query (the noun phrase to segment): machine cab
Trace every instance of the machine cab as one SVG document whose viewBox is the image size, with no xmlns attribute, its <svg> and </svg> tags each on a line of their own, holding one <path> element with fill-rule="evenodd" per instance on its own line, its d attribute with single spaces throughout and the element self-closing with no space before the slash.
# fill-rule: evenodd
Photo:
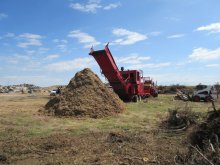
<svg viewBox="0 0 220 165">
<path fill-rule="evenodd" d="M 124 81 L 127 82 L 134 84 L 140 84 L 138 83 L 142 82 L 142 77 L 143 79 L 141 71 L 137 70 L 127 70 L 125 71 L 123 70 L 121 71 L 120 72 L 122 76 Z"/>
</svg>

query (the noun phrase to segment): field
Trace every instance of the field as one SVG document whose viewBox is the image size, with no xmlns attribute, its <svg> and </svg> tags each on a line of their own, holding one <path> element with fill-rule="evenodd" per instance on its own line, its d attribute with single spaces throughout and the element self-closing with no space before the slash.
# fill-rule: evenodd
<svg viewBox="0 0 220 165">
<path fill-rule="evenodd" d="M 187 148 L 187 135 L 191 129 L 183 132 L 174 132 L 165 130 L 160 128 L 161 121 L 166 118 L 168 109 L 173 109 L 186 106 L 192 107 L 192 111 L 197 111 L 205 114 L 207 111 L 211 110 L 211 103 L 200 102 L 200 103 L 185 102 L 173 100 L 173 95 L 161 95 L 157 98 L 151 98 L 147 101 L 143 101 L 138 103 L 126 103 L 127 110 L 123 113 L 116 116 L 99 119 L 81 118 L 68 118 L 49 116 L 39 112 L 48 101 L 50 97 L 46 95 L 12 94 L 0 94 L 0 164 L 43 164 L 47 165 L 58 164 L 146 164 L 174 164 L 173 160 L 177 152 L 184 152 Z"/>
</svg>

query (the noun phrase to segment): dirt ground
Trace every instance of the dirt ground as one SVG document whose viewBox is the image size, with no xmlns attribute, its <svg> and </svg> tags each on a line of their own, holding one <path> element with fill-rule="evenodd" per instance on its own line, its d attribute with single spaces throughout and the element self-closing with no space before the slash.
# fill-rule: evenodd
<svg viewBox="0 0 220 165">
<path fill-rule="evenodd" d="M 1 143 L 1 151 L 7 159 L 4 163 L 9 164 L 78 164 L 142 164 L 172 164 L 174 155 L 183 144 L 177 142 L 183 140 L 179 137 L 171 136 L 168 138 L 157 136 L 159 133 L 139 132 L 134 132 L 123 131 L 119 132 L 113 132 L 107 133 L 99 132 L 92 132 L 85 134 L 74 136 L 67 134 L 56 134 L 51 136 L 40 138 L 24 139 L 14 136 Z"/>
<path fill-rule="evenodd" d="M 150 100 L 146 103 L 127 103 L 127 112 L 118 116 L 101 119 L 85 119 L 65 118 L 46 116 L 41 115 L 38 111 L 50 98 L 46 95 L 30 95 L 8 94 L 0 94 L 0 164 L 41 164 L 45 165 L 74 164 L 80 165 L 85 164 L 107 165 L 114 164 L 128 165 L 129 164 L 174 164 L 174 158 L 177 152 L 185 152 L 187 144 L 186 138 L 189 131 L 181 132 L 172 132 L 163 130 L 159 128 L 161 117 L 165 117 L 167 109 L 172 103 L 176 106 L 184 103 L 180 102 L 174 102 L 171 96 L 164 95 L 154 100 Z M 197 103 L 191 105 L 197 108 L 205 112 L 210 108 L 210 104 L 204 103 Z"/>
</svg>

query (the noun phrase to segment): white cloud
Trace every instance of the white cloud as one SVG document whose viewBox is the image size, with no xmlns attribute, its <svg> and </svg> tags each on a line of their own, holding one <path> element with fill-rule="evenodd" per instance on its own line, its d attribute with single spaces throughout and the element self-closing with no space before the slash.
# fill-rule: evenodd
<svg viewBox="0 0 220 165">
<path fill-rule="evenodd" d="M 61 39 L 53 39 L 52 41 L 56 43 L 60 43 L 67 44 L 69 42 L 67 40 L 63 39 L 59 40 Z"/>
<path fill-rule="evenodd" d="M 188 60 L 186 61 L 176 62 L 175 65 L 179 67 L 182 66 L 186 65 L 192 62 Z"/>
<path fill-rule="evenodd" d="M 4 19 L 8 17 L 8 15 L 4 13 L 0 13 L 0 20 Z"/>
<path fill-rule="evenodd" d="M 80 43 L 84 44 L 85 49 L 86 48 L 89 48 L 93 46 L 99 45 L 101 43 L 97 41 L 96 40 L 93 36 L 92 36 L 86 33 L 82 32 L 79 30 L 74 30 L 76 31 L 71 31 L 68 35 L 68 37 L 75 38 L 77 38 Z"/>
<path fill-rule="evenodd" d="M 177 22 L 181 21 L 181 19 L 176 17 L 165 17 L 165 19 L 173 22 Z"/>
<path fill-rule="evenodd" d="M 25 49 L 24 51 L 27 55 L 31 56 L 35 55 L 36 57 L 40 55 L 45 55 L 45 53 L 46 53 L 51 49 L 49 48 L 40 47 L 33 49 L 34 48 L 30 49 Z"/>
<path fill-rule="evenodd" d="M 220 67 L 220 64 L 207 64 L 206 67 L 211 68 L 213 68 Z"/>
<path fill-rule="evenodd" d="M 200 61 L 205 60 L 210 60 L 219 59 L 220 57 L 220 48 L 214 49 L 216 50 L 211 50 L 204 48 L 197 48 L 193 50 L 193 53 L 189 55 L 189 58 L 192 60 Z"/>
<path fill-rule="evenodd" d="M 42 45 L 41 40 L 43 37 L 40 35 L 28 33 L 25 33 L 20 35 L 17 37 L 21 40 L 23 40 L 17 44 L 17 46 L 23 48 L 27 48 L 29 46 L 40 46 Z"/>
<path fill-rule="evenodd" d="M 158 36 L 162 33 L 158 31 L 153 31 L 155 32 L 151 32 L 146 35 L 150 36 Z"/>
<path fill-rule="evenodd" d="M 84 58 L 77 58 L 73 60 L 68 61 L 64 61 L 50 64 L 46 66 L 47 69 L 53 71 L 72 71 L 78 69 L 83 69 L 83 68 L 92 66 L 94 62 L 92 58 L 86 57 Z"/>
<path fill-rule="evenodd" d="M 68 42 L 69 41 L 62 39 L 63 40 L 55 39 L 51 41 L 53 41 L 53 42 L 57 44 L 58 45 L 56 45 L 59 50 L 63 52 L 66 52 L 67 50 L 67 45 L 66 45 Z"/>
<path fill-rule="evenodd" d="M 60 40 L 61 43 L 67 44 L 68 42 L 69 41 L 62 39 L 64 40 Z"/>
<path fill-rule="evenodd" d="M 6 59 L 6 62 L 14 64 L 23 63 L 25 62 L 23 61 L 27 61 L 30 60 L 30 57 L 26 55 L 14 54 L 16 55 L 6 57 L 5 61 Z"/>
<path fill-rule="evenodd" d="M 32 56 L 30 55 L 36 54 L 37 51 L 35 50 L 30 50 L 26 49 L 25 51 L 28 55 Z"/>
<path fill-rule="evenodd" d="M 38 59 L 32 59 L 26 63 L 24 67 L 21 68 L 22 71 L 30 72 L 35 71 L 39 71 L 43 70 L 42 65 L 42 63 L 43 65 L 42 60 Z"/>
<path fill-rule="evenodd" d="M 9 33 L 4 34 L 6 35 L 0 36 L 0 39 L 4 39 L 11 38 L 15 37 L 15 34 L 13 33 L 7 32 Z"/>
<path fill-rule="evenodd" d="M 109 10 L 117 8 L 122 5 L 118 2 L 119 3 L 112 3 L 105 6 L 101 4 L 101 0 L 89 0 L 88 2 L 84 4 L 80 3 L 71 3 L 70 6 L 72 9 L 77 10 L 83 12 L 92 13 L 96 13 L 98 9 Z"/>
<path fill-rule="evenodd" d="M 170 39 L 181 38 L 185 36 L 184 34 L 174 34 L 176 35 L 171 35 L 166 38 Z"/>
<path fill-rule="evenodd" d="M 115 28 L 117 29 L 113 29 L 112 33 L 116 36 L 121 37 L 123 38 L 119 38 L 112 42 L 112 44 L 126 45 L 130 45 L 140 41 L 146 40 L 148 37 L 145 35 L 135 32 L 130 31 L 123 28 Z"/>
<path fill-rule="evenodd" d="M 64 52 L 67 51 L 67 46 L 64 44 L 60 44 L 56 46 L 60 49 L 60 51 Z"/>
<path fill-rule="evenodd" d="M 220 33 L 220 22 L 216 23 L 214 23 L 204 26 L 199 27 L 195 30 L 198 31 L 209 31 L 211 33 Z"/>
<path fill-rule="evenodd" d="M 92 13 L 96 13 L 97 9 L 102 8 L 101 4 L 100 6 L 100 1 L 90 1 L 92 0 L 89 1 L 85 4 L 75 3 L 71 3 L 70 6 L 72 9 L 78 10 L 84 12 Z"/>
<path fill-rule="evenodd" d="M 118 1 L 118 3 L 112 3 L 102 8 L 105 10 L 110 10 L 116 8 L 117 8 L 121 5 Z"/>
<path fill-rule="evenodd" d="M 43 59 L 45 60 L 52 60 L 60 57 L 59 56 L 58 54 L 50 54 L 52 55 L 48 55 L 48 56 Z"/>
<path fill-rule="evenodd" d="M 166 85 L 178 84 L 185 85 L 198 85 L 199 83 L 208 84 L 212 85 L 213 84 L 217 82 L 216 76 L 214 76 L 210 74 L 204 74 L 202 75 L 193 73 L 193 72 L 185 74 L 177 72 L 171 72 L 173 73 L 168 73 L 156 74 L 146 75 L 151 77 L 159 83 L 157 84 Z M 145 71 L 144 73 L 146 73 Z"/>
<path fill-rule="evenodd" d="M 37 54 L 43 54 L 49 51 L 50 49 L 51 48 L 39 47 L 37 50 Z"/>
<path fill-rule="evenodd" d="M 19 74 L 19 71 L 31 72 L 32 71 L 42 70 L 42 66 L 43 62 L 41 58 L 37 58 L 32 56 L 19 54 L 15 54 L 15 55 L 8 56 L 4 58 L 5 61 L 10 64 L 14 64 L 12 65 L 7 65 L 7 70 L 9 69 L 10 71 L 11 67 L 14 67 L 14 72 L 18 72 Z"/>
<path fill-rule="evenodd" d="M 116 58 L 117 63 L 130 64 L 138 64 L 142 63 L 142 62 L 150 59 L 150 57 L 148 56 L 140 56 L 136 54 L 132 55 L 126 57 L 122 57 Z"/>
<path fill-rule="evenodd" d="M 167 63 L 163 63 L 151 64 L 140 64 L 129 66 L 129 68 L 136 69 L 151 68 L 162 68 L 171 66 L 171 63 L 169 62 L 165 62 Z"/>
<path fill-rule="evenodd" d="M 5 76 L 1 77 L 0 82 L 0 84 L 5 84 L 10 85 L 21 84 L 25 83 L 37 85 L 40 84 L 42 84 L 42 81 L 46 81 L 44 80 L 48 81 L 49 80 L 47 76 L 41 75 L 35 75 L 31 76 L 19 75 L 20 76 L 16 75 L 12 75 L 8 76 Z"/>
<path fill-rule="evenodd" d="M 7 85 L 24 84 L 22 83 L 32 84 L 43 87 L 51 86 L 56 85 L 67 85 L 71 78 L 71 77 L 59 75 L 59 76 L 50 75 L 42 73 L 40 74 L 33 74 L 32 72 L 32 75 L 20 75 L 14 74 L 3 76 L 1 76 L 0 83 L 0 84 Z"/>
<path fill-rule="evenodd" d="M 58 39 L 53 39 L 52 41 L 55 43 L 59 43 L 60 40 Z"/>
<path fill-rule="evenodd" d="M 14 33 L 8 33 L 3 36 L 7 38 L 11 38 L 15 37 L 15 34 Z"/>
</svg>

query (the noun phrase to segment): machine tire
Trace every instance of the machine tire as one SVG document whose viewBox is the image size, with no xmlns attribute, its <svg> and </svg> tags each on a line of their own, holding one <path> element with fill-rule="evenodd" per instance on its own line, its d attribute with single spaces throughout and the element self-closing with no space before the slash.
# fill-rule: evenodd
<svg viewBox="0 0 220 165">
<path fill-rule="evenodd" d="M 194 96 L 193 99 L 193 101 L 198 102 L 200 102 L 200 97 L 198 96 Z"/>
<path fill-rule="evenodd" d="M 154 93 L 153 96 L 154 97 L 158 97 L 158 93 Z"/>
<path fill-rule="evenodd" d="M 134 95 L 132 99 L 133 102 L 137 103 L 139 99 L 137 95 Z"/>
</svg>

